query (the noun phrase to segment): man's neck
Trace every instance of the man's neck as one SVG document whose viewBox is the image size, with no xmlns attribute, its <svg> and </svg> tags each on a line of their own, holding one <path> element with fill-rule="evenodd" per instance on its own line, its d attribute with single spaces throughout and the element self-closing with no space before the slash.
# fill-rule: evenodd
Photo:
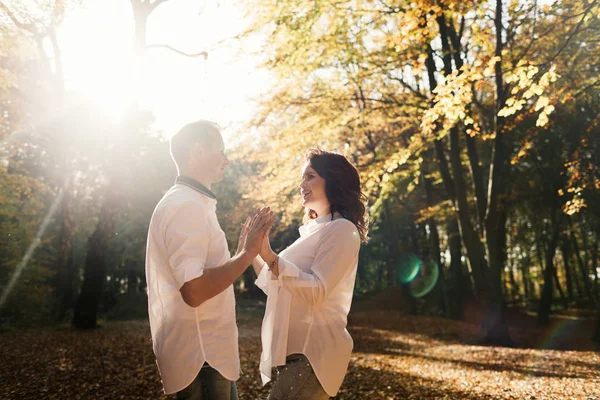
<svg viewBox="0 0 600 400">
<path fill-rule="evenodd" d="M 183 170 L 179 171 L 179 176 L 185 176 L 193 179 L 197 181 L 206 187 L 207 189 L 212 190 L 211 188 L 211 184 L 212 182 L 204 176 L 202 176 L 199 174 L 195 174 L 188 172 L 190 171 L 184 171 Z"/>
<path fill-rule="evenodd" d="M 216 196 L 211 190 L 195 179 L 188 176 L 180 175 L 176 179 L 175 183 L 184 185 L 189 187 L 209 197 L 209 198 L 216 199 Z"/>
</svg>

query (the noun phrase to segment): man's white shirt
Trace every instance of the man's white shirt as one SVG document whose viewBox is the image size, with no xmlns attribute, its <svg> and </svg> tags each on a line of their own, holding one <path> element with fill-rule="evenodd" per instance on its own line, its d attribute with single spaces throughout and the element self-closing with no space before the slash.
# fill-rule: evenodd
<svg viewBox="0 0 600 400">
<path fill-rule="evenodd" d="M 179 290 L 184 283 L 203 275 L 204 270 L 221 266 L 231 258 L 224 233 L 221 229 L 216 216 L 216 201 L 184 184 L 177 184 L 166 193 L 156 207 L 150 222 L 146 254 L 146 269 L 149 317 L 154 351 L 166 394 L 176 393 L 188 386 L 196 377 L 205 361 L 230 381 L 239 379 L 240 366 L 233 285 L 196 308 L 189 307 L 183 300 Z"/>
</svg>

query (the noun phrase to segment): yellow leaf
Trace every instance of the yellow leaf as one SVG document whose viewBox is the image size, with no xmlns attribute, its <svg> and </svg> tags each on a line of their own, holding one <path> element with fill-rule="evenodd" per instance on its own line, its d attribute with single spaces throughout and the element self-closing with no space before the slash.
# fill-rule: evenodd
<svg viewBox="0 0 600 400">
<path fill-rule="evenodd" d="M 545 96 L 541 96 L 538 100 L 535 107 L 535 111 L 539 111 L 541 109 L 545 107 L 549 104 L 549 98 Z"/>
</svg>

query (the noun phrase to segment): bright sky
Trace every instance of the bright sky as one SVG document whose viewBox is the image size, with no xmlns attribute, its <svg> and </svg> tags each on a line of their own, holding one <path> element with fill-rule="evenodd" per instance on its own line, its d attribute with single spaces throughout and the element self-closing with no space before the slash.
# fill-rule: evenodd
<svg viewBox="0 0 600 400">
<path fill-rule="evenodd" d="M 169 0 L 158 7 L 148 19 L 147 44 L 166 44 L 188 53 L 198 53 L 207 49 L 209 54 L 207 62 L 203 57 L 189 58 L 164 49 L 149 49 L 141 73 L 131 72 L 131 45 L 133 34 L 133 16 L 129 0 L 84 0 L 84 8 L 68 12 L 59 32 L 59 42 L 62 51 L 67 87 L 94 99 L 99 106 L 116 112 L 128 104 L 136 89 L 143 106 L 152 110 L 157 118 L 156 127 L 168 136 L 173 135 L 185 123 L 202 118 L 215 121 L 225 128 L 225 141 L 234 141 L 233 135 L 254 112 L 254 100 L 268 89 L 269 74 L 257 68 L 258 58 L 249 54 L 258 49 L 259 41 L 247 42 L 226 39 L 233 37 L 243 29 L 244 23 L 241 13 L 234 0 Z"/>
</svg>

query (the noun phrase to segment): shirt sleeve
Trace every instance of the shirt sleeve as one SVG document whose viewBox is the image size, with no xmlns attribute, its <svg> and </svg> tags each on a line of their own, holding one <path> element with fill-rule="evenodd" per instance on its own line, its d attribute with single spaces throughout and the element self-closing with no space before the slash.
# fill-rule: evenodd
<svg viewBox="0 0 600 400">
<path fill-rule="evenodd" d="M 210 236 L 207 221 L 207 217 L 201 205 L 194 202 L 187 202 L 175 209 L 168 220 L 165 227 L 165 241 L 168 257 L 168 261 L 175 280 L 180 288 L 187 282 L 203 275 L 208 253 L 209 239 Z"/>
<path fill-rule="evenodd" d="M 268 270 L 268 269 L 265 263 L 262 268 L 260 273 L 255 281 L 255 286 L 259 287 L 267 296 L 269 291 L 268 284 L 269 279 L 272 279 L 271 275 L 272 275 Z"/>
<path fill-rule="evenodd" d="M 302 298 L 311 305 L 317 305 L 323 302 L 331 292 L 341 281 L 350 269 L 356 266 L 358 254 L 360 247 L 360 239 L 357 228 L 350 222 L 346 220 L 339 220 L 326 229 L 318 244 L 316 255 L 312 265 L 310 273 L 304 272 L 291 262 L 280 257 L 279 262 L 279 281 L 281 286 Z"/>
</svg>

